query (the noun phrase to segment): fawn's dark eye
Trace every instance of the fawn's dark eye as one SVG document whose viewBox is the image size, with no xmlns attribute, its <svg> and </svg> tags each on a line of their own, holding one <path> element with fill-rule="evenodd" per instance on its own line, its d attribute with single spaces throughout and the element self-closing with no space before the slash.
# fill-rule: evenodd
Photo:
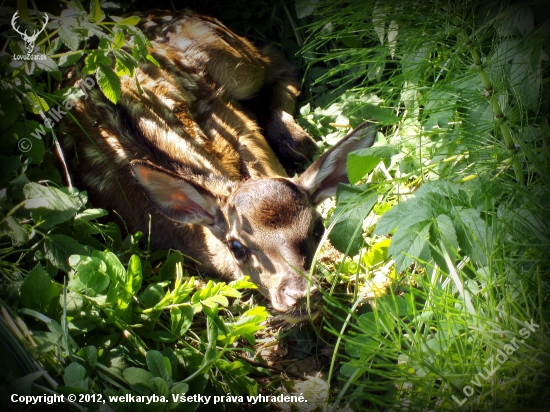
<svg viewBox="0 0 550 412">
<path fill-rule="evenodd" d="M 237 240 L 233 239 L 232 239 L 228 241 L 228 245 L 231 252 L 237 261 L 241 262 L 241 263 L 245 261 L 248 257 L 248 252 L 245 246 L 241 245 L 243 244 Z"/>
<path fill-rule="evenodd" d="M 315 224 L 313 232 L 313 237 L 316 242 L 319 242 L 321 239 L 325 231 L 325 228 L 323 224 L 322 220 L 318 220 Z"/>
</svg>

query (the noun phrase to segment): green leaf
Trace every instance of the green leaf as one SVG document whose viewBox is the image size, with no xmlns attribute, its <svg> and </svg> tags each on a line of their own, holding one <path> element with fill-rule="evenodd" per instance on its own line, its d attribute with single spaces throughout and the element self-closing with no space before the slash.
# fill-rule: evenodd
<svg viewBox="0 0 550 412">
<path fill-rule="evenodd" d="M 135 26 L 139 23 L 140 19 L 139 17 L 135 16 L 129 16 L 131 17 L 124 18 L 124 19 L 117 22 L 116 25 L 120 27 L 121 26 Z"/>
<path fill-rule="evenodd" d="M 0 232 L 2 235 L 7 234 L 11 238 L 12 246 L 20 246 L 27 243 L 29 240 L 29 235 L 28 230 L 21 225 L 12 215 L 3 222 L 2 227 L 2 231 Z"/>
<path fill-rule="evenodd" d="M 409 226 L 400 226 L 393 236 L 389 249 L 389 253 L 394 257 L 396 272 L 398 273 L 406 269 L 414 261 L 419 261 L 427 262 L 431 261 L 431 256 L 429 250 L 429 232 L 432 224 L 431 220 L 421 221 Z"/>
<path fill-rule="evenodd" d="M 382 159 L 390 160 L 395 153 L 395 149 L 390 146 L 378 146 L 374 147 L 363 149 L 350 153 L 347 158 L 347 169 L 350 183 L 355 184 L 374 169 L 379 164 Z"/>
<path fill-rule="evenodd" d="M 218 356 L 218 352 L 216 344 L 218 335 L 218 329 L 213 318 L 209 315 L 207 318 L 207 335 L 208 341 L 203 364 L 207 364 L 212 363 L 216 360 Z"/>
<path fill-rule="evenodd" d="M 94 371 L 97 364 L 98 354 L 96 347 L 92 346 L 87 346 L 80 349 L 76 354 L 83 359 L 85 363 L 85 367 L 89 375 Z"/>
<path fill-rule="evenodd" d="M 168 407 L 168 410 L 172 410 L 174 409 L 180 404 L 179 397 L 177 398 L 178 400 L 174 402 L 173 400 L 173 396 L 171 395 L 182 395 L 188 392 L 189 390 L 189 385 L 186 383 L 182 382 L 178 382 L 173 385 L 170 390 L 170 395 Z"/>
<path fill-rule="evenodd" d="M 86 74 L 91 74 L 97 71 L 101 65 L 109 66 L 111 63 L 111 59 L 106 55 L 107 51 L 103 49 L 96 49 L 91 51 L 85 59 L 85 64 L 82 70 Z"/>
<path fill-rule="evenodd" d="M 125 380 L 132 386 L 140 386 L 144 388 L 150 389 L 150 382 L 153 378 L 153 375 L 148 371 L 144 369 L 135 367 L 129 367 L 123 371 L 123 375 Z"/>
<path fill-rule="evenodd" d="M 68 67 L 73 65 L 85 54 L 82 52 L 75 52 L 77 53 L 66 54 L 59 57 L 58 64 L 59 67 Z"/>
<path fill-rule="evenodd" d="M 25 95 L 30 101 L 29 103 L 28 100 L 25 104 L 26 107 L 35 114 L 39 114 L 42 112 L 46 112 L 50 110 L 49 106 L 43 98 L 34 92 L 30 92 Z"/>
<path fill-rule="evenodd" d="M 43 312 L 46 312 L 52 303 L 58 301 L 61 293 L 60 289 L 50 277 L 40 264 L 37 264 L 27 275 L 21 285 L 20 294 L 20 305 L 27 308 Z"/>
<path fill-rule="evenodd" d="M 126 275 L 126 271 L 123 265 L 115 254 L 109 251 L 103 252 L 98 251 L 94 250 L 91 256 L 102 259 L 105 262 L 107 270 L 106 272 L 111 279 L 111 281 L 117 281 L 126 284 L 127 279 Z"/>
<path fill-rule="evenodd" d="M 42 208 L 53 211 L 67 211 L 76 214 L 76 211 L 80 208 L 81 204 L 80 200 L 77 198 L 69 195 L 56 188 L 45 186 L 31 182 L 24 186 L 23 192 L 26 198 L 25 205 L 26 209 L 33 209 Z"/>
<path fill-rule="evenodd" d="M 373 119 L 377 121 L 381 125 L 392 125 L 398 123 L 399 119 L 392 109 L 382 107 L 370 104 L 366 104 L 361 107 L 361 117 L 364 119 Z"/>
<path fill-rule="evenodd" d="M 194 315 L 194 311 L 192 305 L 183 305 L 183 306 L 171 308 L 170 312 L 171 320 L 171 329 L 174 334 L 181 337 L 184 335 L 191 325 L 193 320 Z"/>
<path fill-rule="evenodd" d="M 159 271 L 159 280 L 167 280 L 172 281 L 176 276 L 176 267 L 177 263 L 183 264 L 184 260 L 182 253 L 178 251 L 173 251 L 162 265 Z"/>
<path fill-rule="evenodd" d="M 37 67 L 51 74 L 57 81 L 61 81 L 62 77 L 61 73 L 58 66 L 55 62 L 54 60 L 49 57 L 45 58 L 47 59 L 41 60 L 37 60 L 36 63 Z"/>
<path fill-rule="evenodd" d="M 358 325 L 361 329 L 363 331 L 370 335 L 374 335 L 378 334 L 379 330 L 376 319 L 376 316 L 374 312 L 368 312 L 358 317 Z"/>
<path fill-rule="evenodd" d="M 67 366 L 64 373 L 63 378 L 65 385 L 72 388 L 76 388 L 84 390 L 88 390 L 89 384 L 89 380 L 87 376 L 86 369 L 81 365 L 75 362 L 73 362 Z"/>
<path fill-rule="evenodd" d="M 406 316 L 408 312 L 408 306 L 407 302 L 405 298 L 401 296 L 389 295 L 385 295 L 380 297 L 376 298 L 376 304 L 380 309 L 380 311 L 386 314 L 391 314 L 396 317 Z"/>
<path fill-rule="evenodd" d="M 116 73 L 109 67 L 101 63 L 98 68 L 96 73 L 98 84 L 100 88 L 109 100 L 116 104 L 120 96 L 121 91 L 121 87 L 120 80 Z"/>
<path fill-rule="evenodd" d="M 166 398 L 168 397 L 169 393 L 168 385 L 166 381 L 159 377 L 155 377 L 151 379 L 150 384 L 151 389 L 153 393 L 159 396 L 163 396 Z"/>
<path fill-rule="evenodd" d="M 59 234 L 52 234 L 45 239 L 44 246 L 45 257 L 57 268 L 66 272 L 70 270 L 68 263 L 69 256 L 74 255 L 84 255 L 88 253 L 87 249 L 71 237 Z"/>
<path fill-rule="evenodd" d="M 108 212 L 104 209 L 86 209 L 80 213 L 75 216 L 75 221 L 77 220 L 90 221 L 108 215 Z"/>
<path fill-rule="evenodd" d="M 369 192 L 359 187 L 353 187 L 346 185 L 340 185 L 338 188 L 338 203 L 334 212 L 329 220 L 329 224 L 336 221 L 329 235 L 330 240 L 334 247 L 342 252 L 346 252 L 351 256 L 356 255 L 361 247 L 362 237 L 362 227 L 364 219 L 372 209 L 377 200 L 377 193 L 372 191 Z"/>
<path fill-rule="evenodd" d="M 115 29 L 115 35 L 112 43 L 112 47 L 115 49 L 119 49 L 123 47 L 125 44 L 125 40 L 124 31 L 121 29 Z"/>
<path fill-rule="evenodd" d="M 167 383 L 171 384 L 172 380 L 170 376 L 169 372 L 164 361 L 163 355 L 159 352 L 155 350 L 149 350 L 146 355 L 146 361 L 148 368 L 151 373 L 153 377 L 157 377 L 162 379 Z"/>
<path fill-rule="evenodd" d="M 137 255 L 132 255 L 128 264 L 126 289 L 132 296 L 137 294 L 140 290 L 143 278 L 142 272 L 141 261 Z"/>
<path fill-rule="evenodd" d="M 74 255 L 69 258 L 69 264 L 76 271 L 73 275 L 68 284 L 69 288 L 76 291 L 80 291 L 84 290 L 90 296 L 96 296 L 109 287 L 110 279 L 106 272 L 107 272 L 107 266 L 104 261 L 96 257 L 91 257 L 79 255 Z"/>
<path fill-rule="evenodd" d="M 146 59 L 155 65 L 155 66 L 160 67 L 160 63 L 150 54 L 147 54 Z"/>
<path fill-rule="evenodd" d="M 388 251 L 391 241 L 390 239 L 384 239 L 369 247 L 367 253 L 363 254 L 362 258 L 362 262 L 365 266 L 370 267 L 374 266 L 385 261 L 388 255 Z"/>
<path fill-rule="evenodd" d="M 65 45 L 72 51 L 77 51 L 80 43 L 83 39 L 82 34 L 75 30 L 70 26 L 64 24 L 59 27 L 59 36 Z"/>
<path fill-rule="evenodd" d="M 105 17 L 105 15 L 101 8 L 99 0 L 94 0 L 90 2 L 90 13 L 91 21 L 95 23 L 98 23 L 102 21 Z"/>
<path fill-rule="evenodd" d="M 488 265 L 488 255 L 487 251 L 491 249 L 490 241 L 492 240 L 492 230 L 480 216 L 480 211 L 473 209 L 465 209 L 458 211 L 457 215 L 452 215 L 457 235 L 458 242 L 462 250 L 476 262 L 483 266 Z"/>
</svg>

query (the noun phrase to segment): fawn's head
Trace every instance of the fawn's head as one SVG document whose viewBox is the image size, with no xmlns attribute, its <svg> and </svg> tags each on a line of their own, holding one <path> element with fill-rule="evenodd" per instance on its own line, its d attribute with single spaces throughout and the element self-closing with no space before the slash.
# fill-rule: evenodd
<svg viewBox="0 0 550 412">
<path fill-rule="evenodd" d="M 352 151 L 372 145 L 376 134 L 374 126 L 365 122 L 313 163 L 299 178 L 264 178 L 239 182 L 229 182 L 222 178 L 189 175 L 184 172 L 178 173 L 169 172 L 144 161 L 135 161 L 131 163 L 134 174 L 149 199 L 160 212 L 176 222 L 204 226 L 223 246 L 223 256 L 216 256 L 233 269 L 234 277 L 249 276 L 262 294 L 269 298 L 275 310 L 282 313 L 289 322 L 300 321 L 308 316 L 306 304 L 308 297 L 314 302 L 318 301 L 317 282 L 309 276 L 313 258 L 324 231 L 323 221 L 314 207 L 327 198 L 335 195 L 338 183 L 347 181 L 346 164 L 347 154 Z"/>
</svg>

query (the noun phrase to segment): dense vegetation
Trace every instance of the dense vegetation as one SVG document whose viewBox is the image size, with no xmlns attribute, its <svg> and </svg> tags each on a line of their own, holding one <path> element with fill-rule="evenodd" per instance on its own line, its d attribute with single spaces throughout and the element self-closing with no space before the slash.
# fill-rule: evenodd
<svg viewBox="0 0 550 412">
<path fill-rule="evenodd" d="M 550 230 L 546 215 L 550 205 L 549 94 L 550 2 L 465 2 L 351 1 L 312 0 L 186 4 L 191 8 L 211 14 L 258 44 L 272 40 L 299 66 L 304 76 L 304 95 L 298 119 L 324 150 L 334 144 L 351 128 L 371 118 L 381 124 L 376 145 L 348 157 L 349 185 L 341 185 L 336 206 L 325 205 L 327 236 L 338 253 L 323 245 L 314 271 L 324 284 L 325 315 L 313 323 L 294 330 L 264 329 L 268 313 L 245 279 L 231 284 L 189 276 L 182 252 L 154 251 L 140 245 L 141 233 L 127 235 L 114 223 L 99 219 L 107 213 L 87 203 L 86 193 L 67 185 L 55 128 L 38 135 L 46 112 L 81 92 L 56 88 L 63 69 L 82 58 L 106 95 L 116 102 L 119 76 L 131 75 L 138 61 L 148 58 L 145 38 L 136 27 L 137 19 L 114 17 L 153 7 L 181 7 L 175 2 L 136 2 L 119 10 L 111 3 L 96 1 L 67 3 L 60 9 L 38 5 L 38 10 L 52 13 L 46 31 L 37 39 L 35 53 L 46 53 L 47 60 L 30 62 L 14 61 L 11 56 L 25 53 L 21 36 L 10 29 L 3 31 L 4 48 L 0 56 L 0 166 L 0 299 L 2 314 L 0 341 L 4 367 L 0 371 L 0 403 L 3 410 L 24 408 L 9 401 L 10 391 L 37 394 L 165 395 L 168 403 L 99 403 L 92 397 L 72 405 L 71 409 L 192 410 L 202 405 L 172 400 L 171 394 L 233 396 L 301 394 L 309 403 L 294 403 L 295 410 L 401 410 L 546 410 L 550 404 L 548 330 Z M 280 374 L 260 360 L 259 353 L 274 342 L 302 348 L 293 355 L 297 359 L 313 353 L 324 365 L 319 376 L 308 378 Z M 21 0 L 0 7 L 2 22 L 8 24 L 16 10 L 40 27 L 34 10 Z M 245 408 L 236 398 L 202 408 L 238 410 Z M 126 34 L 133 34 L 132 54 L 127 52 Z M 87 45 L 99 37 L 99 46 L 91 51 Z M 117 63 L 113 69 L 107 56 L 115 56 Z"/>
</svg>

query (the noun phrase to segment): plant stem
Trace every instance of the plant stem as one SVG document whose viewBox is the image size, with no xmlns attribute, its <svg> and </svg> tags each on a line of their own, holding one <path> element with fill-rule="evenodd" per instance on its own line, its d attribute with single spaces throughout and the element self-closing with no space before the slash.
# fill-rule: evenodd
<svg viewBox="0 0 550 412">
<path fill-rule="evenodd" d="M 475 64 L 482 81 L 491 105 L 509 154 L 512 159 L 512 163 L 516 179 L 518 183 L 525 184 L 525 180 L 522 165 L 517 155 L 516 143 L 514 141 L 510 128 L 502 111 L 498 99 L 493 90 L 493 86 L 484 68 L 479 54 L 473 46 L 472 41 L 466 32 L 462 27 L 460 20 L 454 16 L 453 21 L 459 31 L 465 45 L 470 51 Z"/>
</svg>

